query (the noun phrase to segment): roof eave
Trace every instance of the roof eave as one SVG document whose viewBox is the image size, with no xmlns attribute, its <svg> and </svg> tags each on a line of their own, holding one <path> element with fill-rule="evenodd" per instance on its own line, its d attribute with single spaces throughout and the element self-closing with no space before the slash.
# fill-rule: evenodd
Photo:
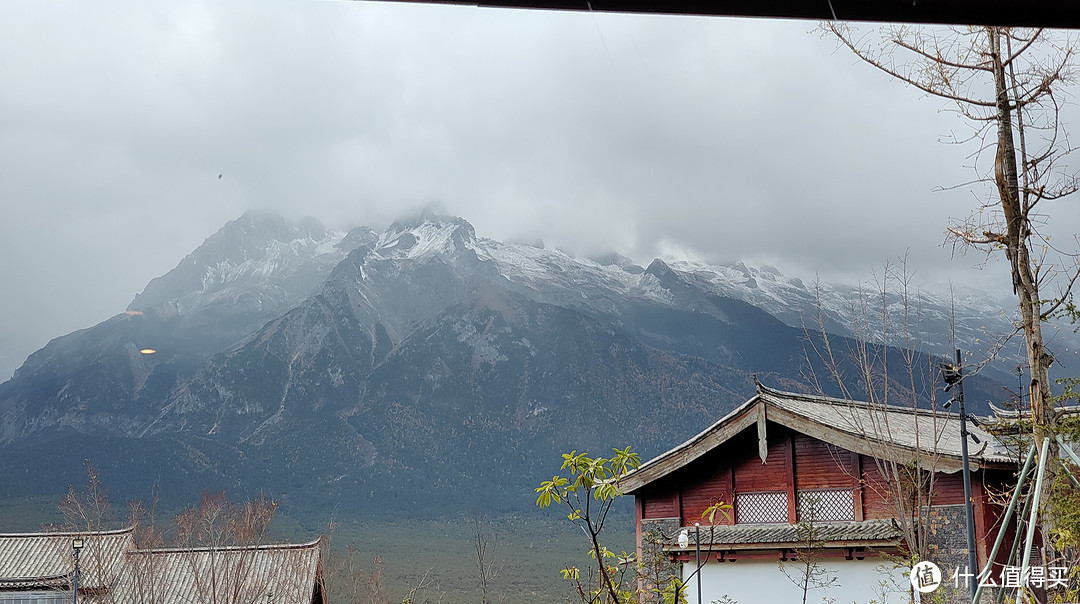
<svg viewBox="0 0 1080 604">
<path fill-rule="evenodd" d="M 759 418 L 758 405 L 764 405 L 766 420 L 857 453 L 871 457 L 906 463 L 918 457 L 923 469 L 951 474 L 962 470 L 962 456 L 938 451 L 918 451 L 914 448 L 895 443 L 887 443 L 826 424 L 785 409 L 778 404 L 770 403 L 770 397 L 789 397 L 832 404 L 844 402 L 838 399 L 775 391 L 757 383 L 758 392 L 744 403 L 697 435 L 644 464 L 620 479 L 620 486 L 625 494 L 631 494 L 681 469 L 754 424 Z M 974 472 L 986 467 L 1009 468 L 1011 463 L 995 459 L 985 459 L 976 454 L 969 456 L 969 467 Z M 902 408 L 887 410 L 908 413 L 912 411 Z"/>
<path fill-rule="evenodd" d="M 792 541 L 794 542 L 766 542 L 734 543 L 728 544 L 722 543 L 702 544 L 702 551 L 719 552 L 757 550 L 799 549 L 807 547 L 805 542 Z M 903 539 L 896 538 L 894 539 L 840 540 L 821 542 L 815 545 L 815 549 L 873 548 L 883 548 L 898 547 Z M 668 545 L 662 549 L 667 553 L 683 553 L 695 551 L 689 548 L 683 549 L 677 546 Z"/>
<path fill-rule="evenodd" d="M 756 422 L 756 418 L 752 411 L 760 397 L 756 395 L 747 401 L 697 435 L 640 466 L 635 470 L 623 476 L 619 481 L 620 487 L 624 493 L 630 494 L 702 457 L 715 447 L 721 444 Z"/>
</svg>

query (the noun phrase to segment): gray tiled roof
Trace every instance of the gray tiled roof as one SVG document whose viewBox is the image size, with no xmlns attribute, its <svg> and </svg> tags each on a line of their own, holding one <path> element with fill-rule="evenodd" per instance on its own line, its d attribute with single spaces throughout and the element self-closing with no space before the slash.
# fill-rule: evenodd
<svg viewBox="0 0 1080 604">
<path fill-rule="evenodd" d="M 80 553 L 80 593 L 80 600 L 174 604 L 221 601 L 272 602 L 283 604 L 311 604 L 314 591 L 321 581 L 320 542 L 246 547 L 226 547 L 211 549 L 174 549 L 134 550 L 133 528 L 120 531 L 92 534 L 62 533 L 0 534 L 0 591 L 70 589 L 73 566 L 72 538 L 83 537 L 86 545 Z"/>
<path fill-rule="evenodd" d="M 801 541 L 805 541 L 805 533 L 800 533 L 800 524 L 776 523 L 772 524 L 743 524 L 700 527 L 702 546 L 722 547 L 764 544 L 772 546 L 784 544 L 797 544 Z M 870 544 L 890 544 L 898 542 L 902 536 L 902 531 L 893 519 L 877 519 L 864 521 L 822 522 L 814 524 L 814 540 L 821 542 L 823 546 L 846 544 L 853 545 L 863 542 Z M 685 527 L 692 547 L 695 539 L 695 527 Z M 667 549 L 675 549 L 679 546 L 669 545 Z"/>
<path fill-rule="evenodd" d="M 50 589 L 69 585 L 73 569 L 72 540 L 77 537 L 85 539 L 85 545 L 80 554 L 80 591 L 84 588 L 90 590 L 100 589 L 111 584 L 123 567 L 124 553 L 133 546 L 132 528 L 119 531 L 91 533 L 58 532 L 54 533 L 0 534 L 0 588 L 37 589 Z"/>
<path fill-rule="evenodd" d="M 875 458 L 894 458 L 905 463 L 918 453 L 924 466 L 941 472 L 957 472 L 961 466 L 960 418 L 957 413 L 919 409 L 779 391 L 757 384 L 757 394 L 697 435 L 646 463 L 619 480 L 625 492 L 630 493 L 681 468 L 719 446 L 743 430 L 750 429 L 761 417 L 842 448 Z M 1004 444 L 991 434 L 969 422 L 968 429 L 980 442 L 969 439 L 969 454 L 972 469 L 977 470 L 987 464 L 1009 467 L 1018 463 L 1018 454 L 1010 452 Z"/>
<path fill-rule="evenodd" d="M 320 553 L 319 540 L 306 544 L 206 549 L 178 549 L 138 550 L 131 553 L 124 571 L 114 587 L 115 599 L 121 602 L 151 601 L 165 603 L 234 601 L 251 602 L 270 602 L 285 604 L 310 604 L 320 574 Z"/>
<path fill-rule="evenodd" d="M 933 413 L 929 410 L 840 399 L 775 391 L 761 386 L 759 390 L 759 397 L 767 403 L 816 422 L 868 440 L 883 441 L 909 449 L 959 458 L 961 454 L 960 421 L 959 414 L 940 411 Z M 969 422 L 968 429 L 981 443 L 969 439 L 969 456 L 977 461 L 1009 463 L 1016 461 L 1016 454 L 1011 452 L 994 436 Z"/>
</svg>

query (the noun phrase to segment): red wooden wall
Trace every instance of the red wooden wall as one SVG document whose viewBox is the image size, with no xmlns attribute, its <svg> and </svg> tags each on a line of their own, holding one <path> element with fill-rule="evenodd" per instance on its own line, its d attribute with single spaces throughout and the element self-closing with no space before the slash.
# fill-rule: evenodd
<svg viewBox="0 0 1080 604">
<path fill-rule="evenodd" d="M 770 422 L 767 426 L 768 456 L 764 465 L 759 457 L 756 428 L 750 427 L 676 473 L 636 493 L 643 519 L 679 518 L 684 526 L 702 521 L 701 512 L 718 501 L 732 502 L 736 492 L 787 491 L 793 509 L 795 490 L 832 489 L 854 489 L 856 519 L 894 518 L 896 512 L 889 500 L 888 480 L 881 475 L 873 458 L 857 454 Z M 963 504 L 962 477 L 960 473 L 940 474 L 936 475 L 934 505 Z M 976 504 L 986 501 L 982 488 L 976 491 Z M 980 509 L 980 513 L 988 518 L 994 512 Z"/>
<path fill-rule="evenodd" d="M 788 491 L 791 504 L 794 510 L 794 489 L 852 488 L 857 484 L 858 460 L 852 453 L 808 436 L 796 433 L 780 425 L 769 423 L 767 427 L 768 454 L 764 465 L 759 457 L 756 428 L 749 428 L 673 475 L 636 494 L 639 499 L 643 518 L 680 518 L 684 525 L 700 522 L 702 512 L 718 501 L 733 502 L 735 492 Z M 730 523 L 730 520 L 717 518 L 719 523 Z"/>
<path fill-rule="evenodd" d="M 840 488 L 852 488 L 858 483 L 858 458 L 849 451 L 802 434 L 794 433 L 795 466 L 795 485 L 797 490 Z"/>
</svg>

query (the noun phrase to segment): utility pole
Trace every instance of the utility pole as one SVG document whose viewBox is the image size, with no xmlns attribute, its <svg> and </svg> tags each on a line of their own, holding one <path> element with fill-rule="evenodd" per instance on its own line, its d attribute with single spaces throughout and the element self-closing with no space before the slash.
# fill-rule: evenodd
<svg viewBox="0 0 1080 604">
<path fill-rule="evenodd" d="M 77 537 L 72 540 L 72 544 L 74 559 L 73 586 L 73 604 L 78 604 L 78 582 L 80 573 L 79 558 L 80 551 L 84 546 L 84 541 L 82 537 Z"/>
<path fill-rule="evenodd" d="M 942 364 L 941 369 L 943 377 L 947 384 L 945 389 L 947 393 L 954 385 L 958 385 L 958 391 L 955 399 L 959 405 L 962 462 L 963 466 L 963 482 L 964 488 L 968 559 L 968 573 L 975 575 L 969 578 L 969 584 L 972 603 L 976 596 L 979 580 L 979 568 L 976 558 L 974 521 L 968 446 L 968 432 L 967 425 L 968 417 L 965 410 L 962 357 L 960 348 L 955 350 L 955 365 Z"/>
</svg>

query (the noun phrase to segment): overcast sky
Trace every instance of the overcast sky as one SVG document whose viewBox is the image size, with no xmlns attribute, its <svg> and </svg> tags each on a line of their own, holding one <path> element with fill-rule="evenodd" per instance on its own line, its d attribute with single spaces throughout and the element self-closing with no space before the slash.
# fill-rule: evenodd
<svg viewBox="0 0 1080 604">
<path fill-rule="evenodd" d="M 905 252 L 924 283 L 978 281 L 977 255 L 954 259 L 942 243 L 948 218 L 966 216 L 983 191 L 932 192 L 935 187 L 971 180 L 970 155 L 976 149 L 939 144 L 940 135 L 967 128 L 945 105 L 891 81 L 817 33 L 813 22 L 548 12 L 388 3 L 258 0 L 147 2 L 140 0 L 1 0 L 0 5 L 0 350 L 0 380 L 49 339 L 96 323 L 122 311 L 151 278 L 163 274 L 229 220 L 252 208 L 317 217 L 330 227 L 383 226 L 402 213 L 435 201 L 473 223 L 479 236 L 540 239 L 583 252 L 614 249 L 645 263 L 657 255 L 771 264 L 800 277 L 857 280 Z M 1065 220 L 1080 221 L 1074 208 Z"/>
</svg>

